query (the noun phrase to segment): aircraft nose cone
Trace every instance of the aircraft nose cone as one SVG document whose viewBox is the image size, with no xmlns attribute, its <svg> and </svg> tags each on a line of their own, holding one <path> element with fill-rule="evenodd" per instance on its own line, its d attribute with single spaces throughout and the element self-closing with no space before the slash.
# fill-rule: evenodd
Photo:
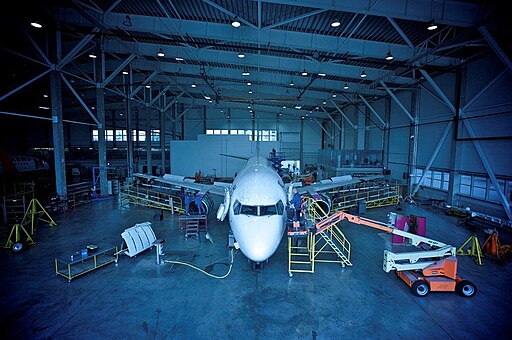
<svg viewBox="0 0 512 340">
<path fill-rule="evenodd" d="M 276 215 L 277 218 L 273 221 L 265 220 L 265 223 L 253 223 L 246 225 L 246 227 L 241 229 L 236 237 L 240 244 L 242 252 L 251 260 L 257 262 L 261 262 L 266 260 L 275 253 L 283 235 L 283 228 L 282 223 Z"/>
</svg>

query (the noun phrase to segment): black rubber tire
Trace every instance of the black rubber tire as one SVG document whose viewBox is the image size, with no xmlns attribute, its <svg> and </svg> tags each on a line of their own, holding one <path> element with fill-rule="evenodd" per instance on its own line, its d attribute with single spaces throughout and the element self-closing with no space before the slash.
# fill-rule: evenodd
<svg viewBox="0 0 512 340">
<path fill-rule="evenodd" d="M 477 291 L 477 287 L 471 282 L 467 280 L 461 280 L 456 286 L 456 292 L 463 297 L 470 298 L 476 295 Z"/>
<path fill-rule="evenodd" d="M 411 287 L 412 293 L 416 296 L 420 297 L 424 297 L 428 295 L 430 291 L 430 287 L 428 283 L 422 280 L 416 280 Z"/>
</svg>

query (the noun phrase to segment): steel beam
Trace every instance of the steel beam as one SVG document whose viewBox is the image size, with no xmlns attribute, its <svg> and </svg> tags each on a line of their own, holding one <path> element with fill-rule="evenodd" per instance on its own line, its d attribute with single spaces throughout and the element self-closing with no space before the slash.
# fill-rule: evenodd
<svg viewBox="0 0 512 340">
<path fill-rule="evenodd" d="M 502 76 L 506 73 L 506 69 L 501 72 L 494 78 L 476 94 L 464 105 L 462 109 L 465 111 L 484 93 Z"/>
<path fill-rule="evenodd" d="M 102 83 L 102 87 L 104 87 L 118 75 L 135 57 L 134 53 L 133 55 L 132 53 L 128 58 L 123 61 Z"/>
<path fill-rule="evenodd" d="M 420 68 L 419 70 L 421 73 L 432 87 L 436 93 L 443 101 L 445 103 L 452 113 L 456 114 L 456 110 L 455 107 L 441 89 L 430 76 L 426 71 Z"/>
<path fill-rule="evenodd" d="M 338 130 L 342 131 L 342 129 L 338 124 L 324 108 L 323 105 L 321 108 L 322 110 L 332 122 L 335 125 Z"/>
<path fill-rule="evenodd" d="M 474 27 L 481 19 L 479 14 L 480 8 L 479 3 L 474 3 L 462 1 L 447 1 L 440 5 L 434 6 L 439 2 L 427 0 L 389 1 L 374 1 L 370 6 L 368 1 L 338 0 L 262 0 L 262 2 L 286 5 L 297 6 L 345 12 L 364 14 L 375 16 L 389 17 L 410 20 L 428 22 L 435 16 L 436 22 L 448 25 L 467 27 Z"/>
<path fill-rule="evenodd" d="M 167 111 L 181 96 L 185 93 L 183 92 L 181 93 L 177 96 L 171 100 L 171 102 L 166 105 L 164 109 L 164 111 Z"/>
<path fill-rule="evenodd" d="M 314 10 L 310 12 L 300 15 L 290 18 L 284 20 L 264 27 L 263 29 L 266 30 L 275 28 L 279 26 L 285 25 L 295 21 L 299 20 L 316 15 L 322 13 L 326 11 L 325 9 L 321 9 L 317 10 Z"/>
<path fill-rule="evenodd" d="M 49 73 L 53 69 L 48 69 L 46 70 L 37 76 L 33 78 L 21 85 L 12 90 L 4 95 L 0 97 L 0 101 L 4 100 L 5 99 L 15 93 L 32 83 L 37 80 Z"/>
<path fill-rule="evenodd" d="M 490 33 L 485 26 L 480 26 L 478 29 L 479 31 L 492 49 L 507 68 L 509 72 L 512 72 L 512 63 L 510 59 Z"/>
<path fill-rule="evenodd" d="M 155 71 L 145 79 L 140 86 L 137 87 L 130 95 L 130 99 L 132 98 L 142 89 L 159 73 L 159 71 Z"/>
<path fill-rule="evenodd" d="M 507 215 L 508 219 L 512 220 L 512 212 L 506 196 L 503 191 L 503 189 L 500 185 L 497 180 L 494 172 L 485 152 L 482 147 L 480 143 L 477 139 L 476 133 L 475 133 L 471 124 L 467 119 L 464 119 L 463 122 L 467 130 L 472 141 L 486 171 L 492 183 L 500 198 L 501 203 L 505 212 Z M 466 118 L 463 110 L 460 110 L 460 114 L 461 118 Z"/>
<path fill-rule="evenodd" d="M 162 89 L 157 96 L 155 96 L 149 104 L 151 106 L 155 104 L 159 99 L 163 95 L 165 94 L 167 90 L 168 90 L 173 86 L 169 85 Z M 158 107 L 161 108 L 161 106 Z"/>
<path fill-rule="evenodd" d="M 358 96 L 362 99 L 362 100 L 364 103 L 369 109 L 378 119 L 383 125 L 383 127 L 386 127 L 386 123 L 384 121 L 376 111 L 365 98 L 361 95 Z"/>
<path fill-rule="evenodd" d="M 98 127 L 100 124 L 100 122 L 91 111 L 80 96 L 75 90 L 62 73 L 60 75 L 62 79 L 67 86 L 80 103 L 89 115 L 94 120 Z"/>
<path fill-rule="evenodd" d="M 314 120 L 321 128 L 329 137 L 332 141 L 332 136 L 323 126 L 317 119 L 313 118 L 311 119 Z"/>
<path fill-rule="evenodd" d="M 400 44 L 392 44 L 381 42 L 335 36 L 320 35 L 316 34 L 275 29 L 269 30 L 256 30 L 246 27 L 237 28 L 238 34 L 233 34 L 233 27 L 228 24 L 215 23 L 136 15 L 131 15 L 132 27 L 126 28 L 121 25 L 127 15 L 120 13 L 111 13 L 105 17 L 105 27 L 114 30 L 121 27 L 129 32 L 145 32 L 154 34 L 179 35 L 186 31 L 189 38 L 212 39 L 220 43 L 228 41 L 236 43 L 259 44 L 264 43 L 269 46 L 313 52 L 315 51 L 333 53 L 332 46 L 350 46 L 350 54 L 381 59 L 391 49 L 396 60 L 411 60 L 414 56 L 414 52 L 408 45 Z M 91 25 L 89 21 L 71 10 L 61 9 L 58 14 L 66 23 L 89 26 Z M 430 60 L 431 65 L 447 66 L 457 64 L 457 59 L 452 57 L 436 56 L 436 60 Z"/>
<path fill-rule="evenodd" d="M 403 31 L 398 25 L 394 19 L 388 16 L 387 18 L 388 20 L 406 43 L 412 48 L 416 47 L 415 46 Z"/>
<path fill-rule="evenodd" d="M 75 57 L 85 45 L 91 41 L 99 31 L 99 28 L 95 27 L 94 29 L 93 27 L 92 33 L 89 34 L 83 37 L 81 41 L 61 60 L 60 60 L 58 64 L 58 68 L 61 69 L 67 64 L 72 61 Z"/>
<path fill-rule="evenodd" d="M 351 121 L 345 114 L 332 99 L 331 102 L 341 115 L 346 119 L 349 124 L 353 129 L 357 130 L 357 126 L 352 123 Z"/>
<path fill-rule="evenodd" d="M 108 194 L 107 162 L 106 155 L 106 142 L 105 129 L 106 117 L 105 110 L 104 89 L 101 85 L 104 80 L 104 56 L 100 46 L 97 50 L 98 57 L 95 59 L 96 71 L 96 105 L 97 117 L 99 122 L 98 127 L 98 156 L 100 187 L 100 192 L 101 196 L 107 196 Z"/>
<path fill-rule="evenodd" d="M 244 19 L 234 13 L 215 3 L 209 0 L 201 0 L 205 3 L 228 15 L 231 16 L 231 20 L 233 20 L 235 16 L 243 23 L 252 28 L 258 30 L 258 27 Z"/>
<path fill-rule="evenodd" d="M 396 96 L 388 87 L 382 80 L 378 82 L 384 87 L 384 88 L 389 95 L 401 109 L 407 116 L 413 123 L 415 121 L 415 119 Z"/>
<path fill-rule="evenodd" d="M 145 115 L 146 113 L 146 156 L 147 174 L 152 175 L 152 144 L 151 135 L 152 127 L 151 129 L 152 115 L 152 111 L 148 104 L 146 104 Z"/>
</svg>

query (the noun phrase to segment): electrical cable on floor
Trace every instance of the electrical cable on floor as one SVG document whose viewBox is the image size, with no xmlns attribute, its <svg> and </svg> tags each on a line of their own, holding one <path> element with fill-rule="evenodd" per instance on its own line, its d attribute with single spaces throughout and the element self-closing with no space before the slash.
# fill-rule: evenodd
<svg viewBox="0 0 512 340">
<path fill-rule="evenodd" d="M 169 263 L 183 265 L 187 266 L 213 278 L 219 279 L 223 279 L 227 277 L 230 273 L 231 272 L 234 260 L 234 254 L 233 249 L 230 249 L 231 260 L 229 266 L 229 268 L 227 273 L 221 276 L 216 276 L 218 275 L 211 274 L 200 268 L 196 266 L 186 262 L 182 262 L 173 260 L 166 260 L 163 262 Z"/>
</svg>

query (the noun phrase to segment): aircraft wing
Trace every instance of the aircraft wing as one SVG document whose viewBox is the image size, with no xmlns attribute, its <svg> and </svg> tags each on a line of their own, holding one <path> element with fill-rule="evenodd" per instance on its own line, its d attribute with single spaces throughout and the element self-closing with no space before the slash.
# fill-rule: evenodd
<svg viewBox="0 0 512 340">
<path fill-rule="evenodd" d="M 297 189 L 300 194 L 308 193 L 309 195 L 314 196 L 319 192 L 339 187 L 377 179 L 382 178 L 382 176 L 370 176 L 353 178 L 351 175 L 347 175 L 343 176 L 334 177 L 329 179 L 319 181 L 307 186 L 298 187 Z"/>
<path fill-rule="evenodd" d="M 216 182 L 212 185 L 208 184 L 196 183 L 193 179 L 185 178 L 184 176 L 172 175 L 166 174 L 162 177 L 153 176 L 145 174 L 134 174 L 134 177 L 136 177 L 163 187 L 174 187 L 185 188 L 197 191 L 203 194 L 210 193 L 222 196 L 224 196 L 226 187 L 230 187 L 228 183 L 224 183 Z"/>
</svg>

